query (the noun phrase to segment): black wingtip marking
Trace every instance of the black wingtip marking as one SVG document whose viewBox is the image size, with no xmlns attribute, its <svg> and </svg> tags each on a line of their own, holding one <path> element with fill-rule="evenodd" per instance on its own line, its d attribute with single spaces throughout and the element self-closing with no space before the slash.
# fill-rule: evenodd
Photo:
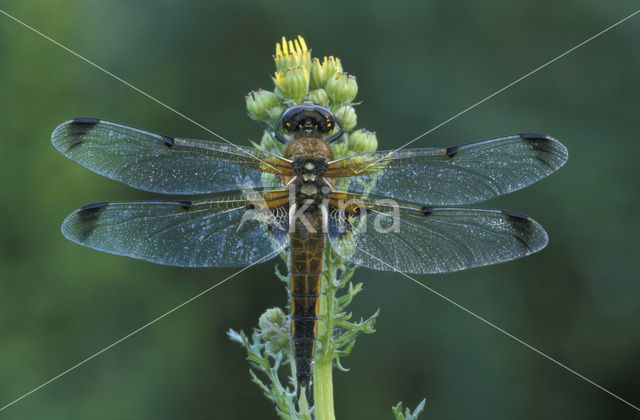
<svg viewBox="0 0 640 420">
<path fill-rule="evenodd" d="M 91 129 L 101 121 L 100 119 L 88 117 L 79 117 L 71 120 L 68 126 L 70 136 L 75 138 L 73 142 L 68 146 L 67 151 L 68 151 L 82 144 L 84 140 L 83 140 L 82 136 L 86 135 Z"/>
<path fill-rule="evenodd" d="M 530 245 L 531 240 L 535 230 L 535 222 L 525 214 L 509 210 L 501 210 L 501 213 L 505 216 L 507 221 L 518 233 L 514 236 L 529 252 L 533 251 Z"/>
<path fill-rule="evenodd" d="M 553 148 L 552 144 L 556 140 L 551 137 L 547 135 L 539 133 L 519 133 L 520 138 L 524 140 L 529 146 L 532 150 L 542 152 L 550 152 Z"/>
<path fill-rule="evenodd" d="M 87 205 L 80 208 L 77 212 L 78 219 L 81 224 L 81 230 L 78 234 L 80 241 L 85 242 L 97 226 L 97 222 L 99 219 L 101 214 L 109 204 L 108 202 L 100 202 Z"/>
<path fill-rule="evenodd" d="M 94 203 L 86 205 L 82 207 L 78 210 L 78 212 L 87 213 L 92 213 L 101 212 L 105 207 L 109 205 L 109 203 L 107 202 L 97 202 L 99 203 Z"/>
<path fill-rule="evenodd" d="M 520 221 L 524 220 L 526 221 L 530 221 L 530 218 L 526 215 L 522 213 L 510 210 L 509 210 L 503 209 L 505 210 L 501 210 L 501 213 L 506 216 L 508 220 Z"/>
<path fill-rule="evenodd" d="M 563 164 L 558 165 L 553 162 L 553 160 L 549 161 L 549 155 L 556 155 L 561 154 L 564 147 L 556 140 L 548 135 L 537 133 L 523 133 L 519 135 L 523 141 L 525 141 L 531 150 L 535 152 L 534 157 L 540 162 L 548 168 L 551 172 Z"/>
<path fill-rule="evenodd" d="M 190 210 L 193 206 L 193 202 L 189 200 L 184 200 L 178 202 L 182 208 L 186 210 Z"/>
<path fill-rule="evenodd" d="M 458 153 L 460 146 L 451 146 L 446 148 L 446 152 L 445 153 L 447 157 L 451 158 L 455 156 Z"/>
<path fill-rule="evenodd" d="M 433 212 L 434 208 L 429 206 L 428 206 L 424 205 L 426 206 L 422 206 L 420 210 L 424 216 L 428 216 L 429 215 Z"/>
<path fill-rule="evenodd" d="M 524 139 L 527 140 L 538 140 L 542 139 L 547 140 L 553 140 L 553 138 L 545 134 L 533 132 L 528 132 L 530 133 L 520 133 L 519 136 Z"/>
<path fill-rule="evenodd" d="M 78 117 L 71 120 L 72 125 L 73 124 L 80 124 L 89 125 L 91 126 L 99 123 L 101 120 L 97 118 L 89 117 Z"/>
<path fill-rule="evenodd" d="M 72 135 L 85 135 L 89 131 L 96 125 L 101 121 L 100 119 L 87 117 L 80 117 L 72 120 L 69 125 Z"/>
<path fill-rule="evenodd" d="M 171 148 L 175 146 L 175 138 L 170 136 L 164 135 L 162 135 L 163 141 L 164 141 L 164 145 L 168 147 L 169 148 Z"/>
</svg>

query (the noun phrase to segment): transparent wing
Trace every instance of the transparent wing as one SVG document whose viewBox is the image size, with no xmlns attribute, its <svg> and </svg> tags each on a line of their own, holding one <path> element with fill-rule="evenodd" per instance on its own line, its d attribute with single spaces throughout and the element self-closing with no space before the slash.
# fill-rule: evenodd
<svg viewBox="0 0 640 420">
<path fill-rule="evenodd" d="M 68 216 L 62 224 L 62 232 L 66 238 L 90 248 L 113 254 L 126 256 L 159 264 L 186 267 L 232 267 L 267 261 L 275 256 L 288 244 L 287 225 L 287 209 L 279 205 L 287 201 L 286 193 L 270 193 L 259 199 L 249 199 L 232 196 L 216 200 L 167 202 L 126 202 L 98 203 L 82 207 Z"/>
<path fill-rule="evenodd" d="M 139 189 L 166 194 L 193 194 L 212 193 L 233 190 L 239 186 L 274 187 L 281 185 L 279 175 L 291 174 L 291 167 L 288 160 L 251 148 L 207 141 L 176 138 L 112 122 L 91 118 L 77 118 L 58 125 L 52 134 L 52 143 L 62 154 L 91 171 Z"/>
<path fill-rule="evenodd" d="M 537 222 L 525 215 L 504 210 L 488 210 L 453 208 L 412 207 L 405 205 L 399 207 L 361 202 L 344 207 L 339 203 L 330 201 L 329 239 L 332 247 L 340 256 L 353 263 L 376 270 L 426 274 L 451 272 L 513 260 L 538 251 L 548 243 L 547 233 Z"/>
<path fill-rule="evenodd" d="M 385 151 L 353 156 L 330 163 L 327 172 L 329 178 L 335 177 L 336 189 L 358 193 L 365 193 L 439 206 L 460 205 L 481 202 L 500 195 L 521 189 L 549 175 L 561 167 L 566 162 L 568 155 L 567 150 L 559 141 L 544 135 L 532 133 L 509 136 L 460 146 L 444 148 L 432 148 Z"/>
</svg>

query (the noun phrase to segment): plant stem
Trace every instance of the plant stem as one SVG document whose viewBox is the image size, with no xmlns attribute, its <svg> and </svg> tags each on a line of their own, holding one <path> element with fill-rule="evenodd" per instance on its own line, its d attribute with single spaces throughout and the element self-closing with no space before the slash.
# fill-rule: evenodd
<svg viewBox="0 0 640 420">
<path fill-rule="evenodd" d="M 320 354 L 316 355 L 313 370 L 315 415 L 317 420 L 335 420 L 333 393 L 333 381 L 332 376 L 333 360 L 331 348 L 332 335 L 334 324 L 332 315 L 333 313 L 333 293 L 327 293 L 328 284 L 337 273 L 333 270 L 327 270 L 330 276 L 324 276 L 322 288 L 323 292 L 319 299 L 319 310 L 320 316 L 318 340 L 321 344 Z"/>
</svg>

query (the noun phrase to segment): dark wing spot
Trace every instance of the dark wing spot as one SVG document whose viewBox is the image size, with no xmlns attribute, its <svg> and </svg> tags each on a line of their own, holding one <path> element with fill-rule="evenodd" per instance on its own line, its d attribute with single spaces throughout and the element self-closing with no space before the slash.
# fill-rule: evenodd
<svg viewBox="0 0 640 420">
<path fill-rule="evenodd" d="M 554 146 L 554 141 L 551 137 L 544 134 L 536 133 L 523 133 L 519 135 L 522 139 L 535 154 L 534 158 L 553 170 L 555 168 L 544 157 L 553 152 Z"/>
<path fill-rule="evenodd" d="M 108 202 L 100 202 L 98 203 L 90 204 L 82 207 L 77 211 L 77 215 L 79 223 L 79 229 L 78 236 L 81 242 L 85 242 L 92 232 L 97 226 L 101 214 L 109 204 Z"/>
<path fill-rule="evenodd" d="M 170 148 L 172 148 L 174 145 L 175 147 L 175 138 L 170 136 L 164 135 L 162 135 L 163 141 L 164 141 L 164 145 Z"/>
<path fill-rule="evenodd" d="M 529 145 L 532 150 L 537 151 L 549 152 L 554 140 L 551 137 L 544 134 L 536 133 L 522 133 L 518 135 Z"/>
<path fill-rule="evenodd" d="M 189 200 L 184 200 L 182 201 L 178 201 L 178 202 L 182 208 L 186 210 L 190 210 L 193 206 L 193 202 Z"/>
<path fill-rule="evenodd" d="M 446 148 L 446 152 L 445 152 L 447 157 L 451 158 L 455 156 L 458 153 L 460 146 L 452 146 Z"/>
<path fill-rule="evenodd" d="M 66 151 L 68 151 L 82 144 L 84 140 L 83 140 L 82 136 L 86 135 L 91 129 L 101 121 L 100 119 L 87 117 L 81 117 L 73 119 L 69 124 L 68 128 L 70 136 L 75 138 L 73 142 L 69 146 Z"/>
<path fill-rule="evenodd" d="M 79 117 L 72 120 L 71 119 L 71 124 L 72 126 L 81 127 L 85 127 L 87 130 L 91 128 L 100 122 L 101 120 L 97 118 L 87 117 Z"/>
<path fill-rule="evenodd" d="M 514 211 L 503 209 L 505 210 L 501 210 L 501 213 L 507 217 L 507 220 L 512 220 L 510 219 L 517 220 L 524 220 L 529 221 L 530 219 L 528 216 L 522 213 Z"/>
<path fill-rule="evenodd" d="M 527 216 L 521 213 L 508 210 L 501 210 L 501 213 L 505 216 L 505 220 L 510 224 L 513 229 L 513 236 L 531 253 L 532 249 L 529 244 L 532 238 L 532 236 L 535 230 L 534 222 Z"/>
<path fill-rule="evenodd" d="M 428 216 L 429 215 L 433 212 L 433 207 L 427 206 L 422 206 L 420 210 L 424 216 Z"/>
<path fill-rule="evenodd" d="M 96 217 L 110 204 L 107 202 L 100 202 L 91 204 L 82 207 L 77 211 L 85 216 L 90 217 Z"/>
</svg>

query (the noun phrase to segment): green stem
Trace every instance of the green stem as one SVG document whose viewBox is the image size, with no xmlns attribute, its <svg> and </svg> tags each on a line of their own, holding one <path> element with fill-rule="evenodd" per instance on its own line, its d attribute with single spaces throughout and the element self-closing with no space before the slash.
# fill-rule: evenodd
<svg viewBox="0 0 640 420">
<path fill-rule="evenodd" d="M 316 420 L 335 420 L 333 393 L 332 370 L 333 366 L 332 335 L 334 325 L 334 321 L 332 316 L 333 312 L 334 298 L 333 293 L 328 293 L 329 283 L 336 274 L 335 270 L 327 271 L 330 275 L 324 278 L 322 289 L 323 291 L 319 299 L 319 310 L 320 316 L 318 340 L 321 345 L 320 352 L 316 355 L 313 370 L 314 392 L 314 403 Z"/>
</svg>

